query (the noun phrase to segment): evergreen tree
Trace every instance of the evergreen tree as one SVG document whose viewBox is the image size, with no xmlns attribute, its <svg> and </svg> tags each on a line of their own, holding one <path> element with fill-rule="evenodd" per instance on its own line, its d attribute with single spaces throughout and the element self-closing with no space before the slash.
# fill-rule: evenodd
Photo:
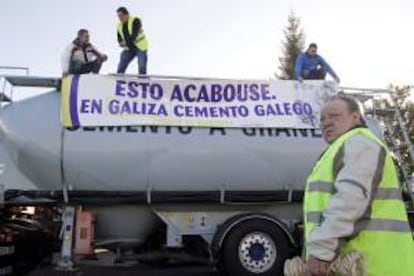
<svg viewBox="0 0 414 276">
<path fill-rule="evenodd" d="M 294 12 L 291 12 L 288 17 L 288 23 L 284 30 L 284 34 L 285 38 L 282 42 L 283 48 L 283 56 L 279 58 L 280 64 L 278 68 L 280 72 L 275 76 L 280 79 L 294 79 L 294 69 L 296 58 L 304 49 L 305 39 L 305 35 L 302 27 L 301 26 L 300 18 L 295 15 Z"/>
<path fill-rule="evenodd" d="M 409 98 L 410 94 L 413 90 L 413 85 L 395 86 L 391 85 L 390 88 L 395 94 L 395 100 L 398 107 L 400 108 L 401 114 L 405 122 L 405 127 L 408 133 L 409 138 L 412 145 L 414 145 L 414 103 Z M 401 149 L 403 161 L 407 166 L 409 170 L 408 173 L 414 173 L 414 165 L 410 156 L 409 150 L 407 144 L 401 144 Z M 401 135 L 397 135 L 396 139 L 402 141 L 404 140 Z"/>
<path fill-rule="evenodd" d="M 405 128 L 407 131 L 411 144 L 414 144 L 414 103 L 410 99 L 410 93 L 413 89 L 413 85 L 406 85 L 400 86 L 396 85 L 390 85 L 389 88 L 393 93 L 394 97 L 394 101 L 396 105 L 399 109 L 405 124 Z M 397 131 L 399 127 L 396 117 L 390 117 L 384 122 L 391 127 L 390 134 L 393 137 L 385 137 L 390 145 L 392 141 L 386 138 L 391 138 L 395 140 L 397 144 L 401 154 L 403 164 L 398 164 L 399 166 L 403 166 L 408 169 L 407 173 L 411 175 L 414 173 L 414 164 L 412 161 L 409 151 L 408 145 L 404 143 L 405 141 L 401 131 Z M 392 108 L 389 101 L 385 99 L 374 102 L 374 105 L 379 109 L 386 108 L 384 109 Z"/>
</svg>

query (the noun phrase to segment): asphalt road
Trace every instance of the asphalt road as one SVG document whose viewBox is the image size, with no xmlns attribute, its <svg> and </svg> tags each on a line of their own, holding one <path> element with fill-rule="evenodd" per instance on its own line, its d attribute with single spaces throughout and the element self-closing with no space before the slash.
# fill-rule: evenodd
<svg viewBox="0 0 414 276">
<path fill-rule="evenodd" d="M 28 276 L 86 276 L 90 275 L 105 276 L 137 276 L 135 275 L 144 276 L 213 276 L 217 274 L 213 272 L 213 268 L 206 265 L 199 265 L 180 263 L 169 264 L 153 266 L 145 265 L 141 264 L 136 261 L 128 261 L 118 264 L 114 264 L 112 254 L 108 252 L 97 255 L 97 260 L 76 260 L 75 271 L 60 271 L 56 270 L 55 265 L 51 265 L 40 267 L 30 273 Z M 54 259 L 53 263 L 57 263 L 57 256 L 54 256 Z"/>
<path fill-rule="evenodd" d="M 210 267 L 202 266 L 173 266 L 159 267 L 157 268 L 139 265 L 134 265 L 136 266 L 126 267 L 115 266 L 109 267 L 96 267 L 94 266 L 80 267 L 78 271 L 71 272 L 61 271 L 57 271 L 51 267 L 44 268 L 40 268 L 33 272 L 28 275 L 30 276 L 81 276 L 85 275 L 110 276 L 116 275 L 117 276 L 137 276 L 135 275 L 144 276 L 211 276 L 215 275 Z"/>
</svg>

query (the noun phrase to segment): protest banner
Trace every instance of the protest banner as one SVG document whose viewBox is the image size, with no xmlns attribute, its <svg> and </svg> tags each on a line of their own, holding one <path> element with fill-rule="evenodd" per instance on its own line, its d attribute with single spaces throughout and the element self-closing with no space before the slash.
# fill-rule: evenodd
<svg viewBox="0 0 414 276">
<path fill-rule="evenodd" d="M 249 127 L 317 128 L 321 107 L 328 97 L 336 94 L 336 83 L 318 80 L 301 83 L 296 81 L 276 80 L 235 80 L 146 78 L 129 76 L 75 75 L 66 77 L 62 83 L 61 122 L 64 127 L 97 126 L 123 126 L 134 125 L 216 127 L 228 127 L 232 128 Z"/>
</svg>

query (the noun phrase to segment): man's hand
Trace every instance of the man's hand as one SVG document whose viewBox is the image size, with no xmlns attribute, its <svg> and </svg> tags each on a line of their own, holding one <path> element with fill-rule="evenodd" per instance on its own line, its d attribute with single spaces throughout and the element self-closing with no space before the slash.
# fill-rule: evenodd
<svg viewBox="0 0 414 276">
<path fill-rule="evenodd" d="M 101 58 L 102 62 L 104 62 L 108 60 L 108 58 L 106 54 L 101 54 Z"/>
<path fill-rule="evenodd" d="M 121 41 L 123 42 L 119 42 L 121 43 L 119 44 L 122 49 L 124 50 L 128 50 L 128 47 L 125 41 Z"/>
<path fill-rule="evenodd" d="M 62 73 L 62 78 L 63 78 L 69 75 L 70 74 L 66 71 L 65 71 L 63 72 Z"/>
<path fill-rule="evenodd" d="M 339 85 L 340 81 L 340 78 L 339 77 L 335 77 L 334 79 Z"/>
<path fill-rule="evenodd" d="M 323 261 L 311 256 L 310 255 L 307 265 L 308 265 L 309 275 L 312 276 L 327 276 L 328 271 L 330 264 L 330 262 Z"/>
</svg>

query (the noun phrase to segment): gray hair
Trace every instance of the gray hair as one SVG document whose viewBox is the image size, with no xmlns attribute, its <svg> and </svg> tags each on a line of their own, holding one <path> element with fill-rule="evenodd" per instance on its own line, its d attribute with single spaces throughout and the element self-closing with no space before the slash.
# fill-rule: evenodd
<svg viewBox="0 0 414 276">
<path fill-rule="evenodd" d="M 348 108 L 349 112 L 359 112 L 357 113 L 361 114 L 361 112 L 358 101 L 353 97 L 345 94 L 343 92 L 339 92 L 338 94 L 329 98 L 328 98 L 327 102 L 333 101 L 336 100 L 340 100 L 346 103 Z"/>
<path fill-rule="evenodd" d="M 344 92 L 340 91 L 338 94 L 329 98 L 328 99 L 326 103 L 336 100 L 340 100 L 346 103 L 348 110 L 350 113 L 357 112 L 360 116 L 360 124 L 364 126 L 366 126 L 366 122 L 362 114 L 359 103 L 354 97 L 344 94 Z"/>
</svg>

